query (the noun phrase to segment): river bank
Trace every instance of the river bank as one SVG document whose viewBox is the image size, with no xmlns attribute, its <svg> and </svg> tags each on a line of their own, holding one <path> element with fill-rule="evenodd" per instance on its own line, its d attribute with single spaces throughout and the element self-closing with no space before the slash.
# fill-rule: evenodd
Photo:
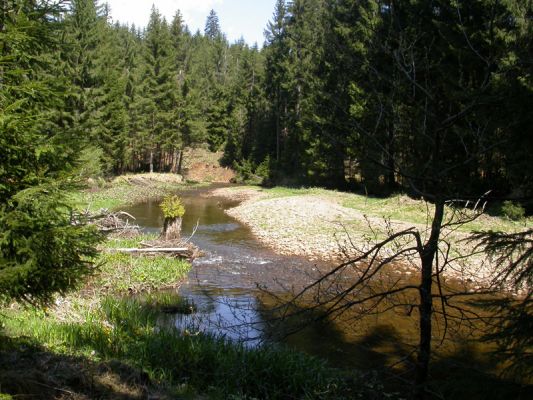
<svg viewBox="0 0 533 400">
<path fill-rule="evenodd" d="M 402 195 L 398 195 L 385 199 L 378 199 L 354 194 L 318 189 L 261 188 L 249 187 L 216 188 L 207 195 L 240 201 L 239 205 L 226 211 L 230 215 L 248 226 L 260 241 L 282 254 L 303 256 L 313 260 L 340 262 L 349 259 L 371 247 L 373 243 L 385 239 L 389 234 L 411 228 L 417 229 L 424 240 L 429 233 L 429 219 L 433 212 L 431 204 Z M 495 270 L 490 259 L 474 251 L 475 243 L 469 242 L 468 237 L 472 232 L 482 230 L 498 230 L 510 232 L 522 229 L 524 224 L 483 214 L 472 221 L 443 230 L 442 236 L 451 246 L 451 255 L 458 260 L 452 262 L 444 273 L 445 277 L 471 283 L 476 288 L 489 284 Z M 409 275 L 417 272 L 417 263 L 414 259 L 397 266 Z M 395 251 L 394 245 L 385 248 L 381 256 L 389 256 Z M 446 218 L 454 217 L 454 210 L 448 207 Z"/>
<path fill-rule="evenodd" d="M 138 247 L 142 242 L 154 238 L 142 235 L 131 238 L 110 238 L 101 246 L 102 253 L 94 263 L 99 267 L 84 286 L 69 294 L 57 297 L 55 303 L 46 309 L 12 304 L 0 310 L 0 398 L 7 399 L 23 396 L 51 399 L 80 399 L 103 398 L 151 399 L 296 398 L 343 398 L 345 393 L 373 391 L 373 387 L 347 388 L 342 375 L 319 359 L 285 348 L 249 348 L 209 334 L 177 330 L 172 323 L 172 315 L 195 313 L 195 306 L 177 294 L 176 289 L 187 275 L 191 266 L 187 262 L 162 256 L 141 257 L 105 251 L 117 247 Z M 117 178 L 104 186 L 72 195 L 80 209 L 116 208 L 142 201 L 158 199 L 166 194 L 197 187 L 177 182 L 170 182 L 162 176 Z"/>
</svg>

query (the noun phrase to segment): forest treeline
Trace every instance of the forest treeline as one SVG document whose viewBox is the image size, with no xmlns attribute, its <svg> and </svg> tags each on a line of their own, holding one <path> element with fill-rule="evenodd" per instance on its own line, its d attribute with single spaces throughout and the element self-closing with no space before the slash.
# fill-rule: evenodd
<svg viewBox="0 0 533 400">
<path fill-rule="evenodd" d="M 453 212 L 449 220 L 444 207 L 451 204 L 482 211 L 489 190 L 492 196 L 530 202 L 533 191 L 532 149 L 533 103 L 533 13 L 531 0 L 284 0 L 278 0 L 271 20 L 265 28 L 265 45 L 249 47 L 243 40 L 230 44 L 221 30 L 216 12 L 210 12 L 203 32 L 190 32 L 178 10 L 169 22 L 153 7 L 146 29 L 110 23 L 107 8 L 93 0 L 0 0 L 0 303 L 16 300 L 32 304 L 52 304 L 55 294 L 64 294 L 94 272 L 93 264 L 102 235 L 84 221 L 72 204 L 72 192 L 102 167 L 105 174 L 147 171 L 181 172 L 184 148 L 197 145 L 224 152 L 223 162 L 244 175 L 259 174 L 272 183 L 297 183 L 343 188 L 351 185 L 372 194 L 406 190 L 433 203 L 433 216 L 428 216 L 429 232 L 420 233 L 415 227 L 388 237 L 383 244 L 401 235 L 415 237 L 417 244 L 408 254 L 422 267 L 418 289 L 419 341 L 415 378 L 416 398 L 425 398 L 431 352 L 434 288 L 441 288 L 442 258 L 453 254 L 442 231 L 465 224 L 470 218 L 467 212 Z M 512 278 L 516 287 L 527 283 L 528 294 L 519 306 L 504 304 L 502 312 L 518 316 L 503 328 L 504 345 L 509 354 L 531 354 L 531 229 L 516 233 L 478 232 L 479 249 L 495 256 L 502 281 Z M 373 255 L 382 267 L 386 262 Z"/>
<path fill-rule="evenodd" d="M 532 96 L 532 15 L 530 2 L 522 0 L 428 1 L 360 0 L 278 0 L 270 22 L 266 26 L 264 47 L 250 46 L 242 40 L 229 44 L 213 10 L 207 18 L 204 31 L 190 32 L 179 10 L 169 22 L 153 7 L 146 28 L 110 23 L 107 6 L 93 0 L 74 0 L 62 3 L 62 10 L 47 9 L 48 2 L 3 1 L 3 31 L 11 11 L 20 25 L 24 13 L 40 13 L 52 28 L 39 43 L 16 49 L 21 57 L 37 60 L 30 67 L 35 82 L 45 80 L 63 93 L 61 101 L 51 108 L 59 119 L 56 125 L 78 143 L 71 149 L 84 148 L 83 160 L 102 159 L 106 174 L 147 171 L 181 172 L 182 150 L 188 146 L 202 146 L 225 151 L 224 163 L 246 174 L 255 172 L 273 182 L 319 184 L 341 189 L 353 184 L 373 193 L 414 188 L 419 194 L 435 192 L 431 186 L 449 186 L 450 192 L 475 197 L 491 189 L 494 195 L 524 198 L 532 194 L 533 174 L 530 163 L 533 146 L 531 102 Z M 9 51 L 10 43 L 4 44 L 3 52 Z"/>
</svg>

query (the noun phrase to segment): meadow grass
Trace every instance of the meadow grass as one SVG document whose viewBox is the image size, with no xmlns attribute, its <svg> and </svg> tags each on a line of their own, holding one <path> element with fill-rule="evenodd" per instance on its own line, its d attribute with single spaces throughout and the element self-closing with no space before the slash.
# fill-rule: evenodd
<svg viewBox="0 0 533 400">
<path fill-rule="evenodd" d="M 178 284 L 182 281 L 190 270 L 190 263 L 186 260 L 170 257 L 163 255 L 143 256 L 121 253 L 106 252 L 106 249 L 139 247 L 141 242 L 155 239 L 156 235 L 140 235 L 132 238 L 112 238 L 107 241 L 96 263 L 99 267 L 98 271 L 89 283 L 90 286 L 116 292 L 131 291 L 136 292 L 160 289 Z"/>
<path fill-rule="evenodd" d="M 263 199 L 268 199 L 298 196 L 316 196 L 330 199 L 347 208 L 353 209 L 368 216 L 421 225 L 429 224 L 434 212 L 434 206 L 428 202 L 411 198 L 404 194 L 394 194 L 387 197 L 376 197 L 312 187 L 305 188 L 277 187 L 267 189 L 257 186 L 247 186 L 248 189 L 252 188 L 263 193 Z M 458 230 L 464 232 L 487 230 L 494 230 L 508 232 L 519 230 L 526 226 L 533 226 L 533 217 L 525 218 L 520 221 L 513 221 L 497 213 L 493 215 L 485 213 L 476 219 L 459 226 Z M 445 222 L 453 216 L 455 211 L 463 209 L 463 204 L 450 204 L 445 211 Z"/>
<path fill-rule="evenodd" d="M 170 194 L 174 193 L 178 190 L 183 190 L 205 185 L 204 183 L 183 183 L 176 180 L 174 174 L 137 174 L 118 177 L 111 181 L 104 184 L 103 187 L 96 187 L 71 194 L 71 200 L 75 207 L 81 209 L 86 209 L 95 212 L 101 209 L 107 209 L 111 210 L 116 209 L 121 206 L 130 205 L 151 199 L 158 199 Z"/>
<path fill-rule="evenodd" d="M 187 334 L 157 323 L 161 318 L 162 304 L 167 304 L 169 298 L 160 301 L 154 298 L 149 299 L 105 297 L 97 308 L 86 312 L 85 321 L 62 323 L 47 315 L 42 310 L 30 309 L 16 312 L 10 311 L 5 321 L 5 330 L 12 336 L 25 336 L 31 338 L 55 353 L 60 354 L 81 356 L 101 362 L 118 360 L 141 370 L 148 375 L 151 381 L 174 387 L 189 386 L 214 398 L 255 398 L 270 399 L 307 398 L 311 399 L 341 398 L 347 390 L 338 371 L 330 368 L 319 359 L 281 347 L 262 347 L 251 349 L 239 344 L 229 342 L 223 338 L 202 334 Z"/>
</svg>

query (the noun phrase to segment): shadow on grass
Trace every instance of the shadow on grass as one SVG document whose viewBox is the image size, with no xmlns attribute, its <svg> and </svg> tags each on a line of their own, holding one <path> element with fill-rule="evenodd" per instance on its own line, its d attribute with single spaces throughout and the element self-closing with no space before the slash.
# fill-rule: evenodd
<svg viewBox="0 0 533 400">
<path fill-rule="evenodd" d="M 313 343 L 324 343 L 319 353 L 343 367 L 343 371 L 333 369 L 320 359 L 298 352 L 276 347 L 250 349 L 212 336 L 183 334 L 174 329 L 161 328 L 159 306 L 168 307 L 169 300 L 147 304 L 135 299 L 106 299 L 94 317 L 82 323 L 37 322 L 43 327 L 32 333 L 33 339 L 13 339 L 1 337 L 0 370 L 0 392 L 12 394 L 20 398 L 102 399 L 189 398 L 199 392 L 214 398 L 226 399 L 232 396 L 263 399 L 363 399 L 409 398 L 414 360 L 411 346 L 405 345 L 397 329 L 389 325 L 377 325 L 358 337 L 347 337 L 332 324 L 309 325 L 297 343 L 288 341 L 300 349 L 311 352 Z M 435 399 L 533 399 L 532 387 L 519 385 L 495 375 L 492 361 L 477 352 L 465 342 L 457 350 L 435 360 L 431 368 L 432 377 L 430 388 Z M 73 354 L 94 354 L 90 357 L 56 354 L 36 344 L 48 342 L 61 343 Z"/>
<path fill-rule="evenodd" d="M 148 304 L 134 298 L 120 299 L 108 298 L 102 302 L 100 309 L 81 323 L 60 323 L 53 321 L 33 321 L 15 334 L 31 333 L 33 340 L 45 343 L 60 343 L 72 354 L 93 354 L 91 360 L 52 354 L 32 345 L 30 352 L 20 350 L 25 343 L 14 343 L 16 349 L 8 356 L 15 360 L 30 357 L 20 368 L 12 368 L 10 373 L 14 379 L 7 379 L 0 389 L 5 392 L 20 394 L 34 394 L 39 387 L 62 389 L 67 395 L 71 390 L 73 378 L 78 381 L 80 393 L 90 392 L 86 398 L 148 398 L 149 382 L 161 383 L 163 387 L 176 389 L 187 387 L 190 393 L 203 393 L 213 398 L 227 399 L 233 396 L 264 399 L 326 399 L 341 398 L 336 371 L 329 368 L 320 360 L 301 353 L 279 348 L 263 348 L 251 349 L 213 336 L 184 334 L 174 329 L 165 328 L 158 322 L 165 317 L 154 303 Z M 106 392 L 109 385 L 100 382 L 100 375 L 111 375 L 115 377 L 110 389 Z M 36 376 L 27 379 L 29 371 L 26 367 L 32 364 L 41 365 L 31 370 Z M 4 370 L 10 370 L 9 365 L 17 363 L 6 362 L 1 365 Z M 23 381 L 37 382 L 36 386 L 24 386 Z M 14 382 L 20 382 L 21 386 L 7 386 Z M 55 398 L 49 393 L 40 398 Z M 128 392 L 129 385 L 137 391 Z M 93 359 L 103 360 L 98 364 Z M 163 305 L 169 306 L 166 300 Z"/>
<path fill-rule="evenodd" d="M 118 361 L 96 362 L 84 357 L 78 357 L 56 354 L 38 345 L 32 340 L 25 338 L 14 339 L 0 336 L 1 345 L 0 352 L 0 393 L 8 394 L 17 399 L 109 399 L 128 400 L 152 398 L 157 399 L 166 399 L 171 397 L 153 385 L 146 373 L 139 369 Z"/>
</svg>

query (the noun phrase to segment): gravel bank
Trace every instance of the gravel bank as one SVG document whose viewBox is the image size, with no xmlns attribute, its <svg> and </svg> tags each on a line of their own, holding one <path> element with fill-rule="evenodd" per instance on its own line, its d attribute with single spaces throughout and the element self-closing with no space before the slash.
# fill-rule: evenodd
<svg viewBox="0 0 533 400">
<path fill-rule="evenodd" d="M 417 228 L 424 238 L 427 233 L 426 226 L 409 222 L 397 221 L 386 221 L 382 218 L 367 216 L 355 209 L 344 207 L 336 200 L 336 195 L 299 195 L 273 198 L 271 194 L 258 188 L 222 188 L 211 191 L 209 195 L 241 201 L 240 205 L 225 212 L 248 226 L 260 241 L 282 254 L 304 256 L 312 260 L 338 261 L 346 258 L 344 251 L 354 255 L 354 246 L 357 250 L 368 249 L 371 243 L 384 239 L 390 231 L 398 231 L 413 227 Z M 482 255 L 478 254 L 467 259 L 459 258 L 445 269 L 444 277 L 470 283 L 469 287 L 480 288 L 489 284 L 494 274 L 494 265 Z M 471 254 L 473 245 L 462 241 L 468 236 L 466 232 L 443 232 L 454 245 L 455 257 L 459 254 Z M 408 274 L 415 274 L 420 270 L 415 259 L 397 266 Z M 385 252 L 391 254 L 392 248 Z"/>
<path fill-rule="evenodd" d="M 368 217 L 357 211 L 340 205 L 332 199 L 322 196 L 310 195 L 270 198 L 259 189 L 239 188 L 222 188 L 213 190 L 209 195 L 242 201 L 240 205 L 225 212 L 250 227 L 253 233 L 263 242 L 282 254 L 304 256 L 314 260 L 338 260 L 344 258 L 343 250 L 353 247 L 352 242 L 363 248 L 369 240 L 369 224 L 380 229 L 385 229 L 385 222 L 380 218 Z M 395 228 L 402 228 L 408 225 L 398 222 L 394 222 Z"/>
</svg>

